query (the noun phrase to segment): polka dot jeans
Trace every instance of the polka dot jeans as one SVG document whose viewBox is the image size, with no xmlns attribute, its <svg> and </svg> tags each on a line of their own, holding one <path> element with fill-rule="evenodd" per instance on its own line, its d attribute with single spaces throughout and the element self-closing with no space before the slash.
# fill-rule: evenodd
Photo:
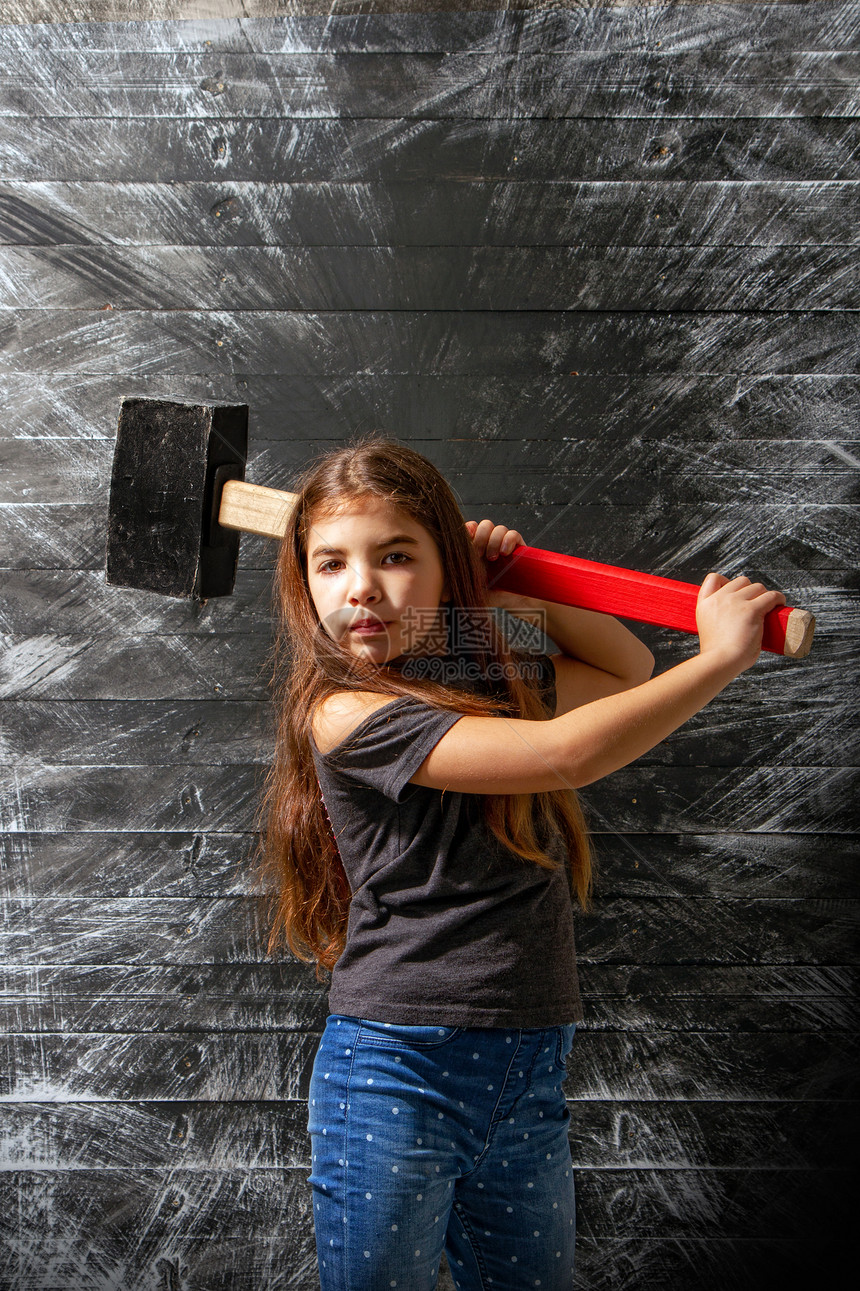
<svg viewBox="0 0 860 1291">
<path fill-rule="evenodd" d="M 566 1057 L 573 1044 L 575 1024 L 535 1030 L 393 1025 L 331 1014 L 315 1057 L 309 1097 L 313 1210 L 322 1291 L 434 1291 L 443 1249 L 457 1287 L 465 1291 L 569 1291 L 573 1284 L 575 1227 L 574 1181 L 568 1137 L 569 1114 L 562 1089 Z"/>
</svg>

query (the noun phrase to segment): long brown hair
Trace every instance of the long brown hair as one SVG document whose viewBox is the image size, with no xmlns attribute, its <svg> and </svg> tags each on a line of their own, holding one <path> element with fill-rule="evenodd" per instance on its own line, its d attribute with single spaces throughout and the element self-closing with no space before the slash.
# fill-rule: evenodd
<svg viewBox="0 0 860 1291">
<path fill-rule="evenodd" d="M 538 693 L 524 682 L 506 639 L 489 614 L 485 614 L 486 629 L 471 652 L 481 674 L 505 677 L 494 694 L 472 693 L 438 680 L 354 657 L 321 626 L 308 588 L 307 569 L 308 532 L 313 519 L 369 495 L 393 503 L 428 531 L 437 544 L 453 607 L 487 611 L 486 563 L 476 553 L 451 488 L 432 462 L 399 441 L 372 434 L 330 451 L 304 472 L 297 484 L 297 499 L 279 550 L 274 581 L 274 609 L 278 625 L 272 655 L 276 746 L 262 796 L 259 877 L 273 892 L 274 909 L 268 948 L 271 955 L 283 939 L 296 957 L 330 971 L 344 947 L 351 892 L 321 796 L 310 747 L 311 717 L 319 701 L 336 692 L 364 689 L 391 696 L 410 695 L 438 707 L 471 715 L 506 715 L 536 720 L 547 716 Z M 585 821 L 574 789 L 539 793 L 482 795 L 485 823 L 499 841 L 527 861 L 551 869 L 560 863 L 547 854 L 545 842 L 555 827 L 561 834 L 569 856 L 571 888 L 586 909 L 591 886 L 591 855 Z"/>
</svg>

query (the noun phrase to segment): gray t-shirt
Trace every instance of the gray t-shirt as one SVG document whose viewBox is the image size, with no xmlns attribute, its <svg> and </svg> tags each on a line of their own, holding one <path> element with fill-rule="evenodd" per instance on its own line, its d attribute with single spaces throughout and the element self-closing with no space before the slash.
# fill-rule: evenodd
<svg viewBox="0 0 860 1291">
<path fill-rule="evenodd" d="M 394 1024 L 541 1027 L 581 1021 L 582 1009 L 575 960 L 572 905 L 565 845 L 560 833 L 548 840 L 548 853 L 564 862 L 558 870 L 547 870 L 503 847 L 484 823 L 481 796 L 415 786 L 408 782 L 435 744 L 462 717 L 408 697 L 396 697 L 361 722 L 344 740 L 324 755 L 311 744 L 323 797 L 353 894 L 345 948 L 332 973 L 329 1011 Z M 544 654 L 545 686 L 550 713 L 554 705 L 553 664 Z"/>
</svg>

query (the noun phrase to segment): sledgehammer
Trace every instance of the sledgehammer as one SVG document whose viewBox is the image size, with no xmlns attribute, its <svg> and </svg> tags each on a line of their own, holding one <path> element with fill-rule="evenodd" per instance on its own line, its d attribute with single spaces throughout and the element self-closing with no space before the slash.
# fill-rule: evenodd
<svg viewBox="0 0 860 1291">
<path fill-rule="evenodd" d="M 191 405 L 162 400 L 127 398 L 122 402 L 112 473 L 107 546 L 107 583 L 202 599 L 231 594 L 235 581 L 240 532 L 282 538 L 296 494 L 244 482 L 249 408 L 244 405 Z M 526 546 L 492 563 L 492 588 L 694 633 L 698 586 Z M 810 651 L 816 621 L 810 612 L 786 606 L 773 611 L 764 620 L 763 649 L 799 659 Z"/>
</svg>

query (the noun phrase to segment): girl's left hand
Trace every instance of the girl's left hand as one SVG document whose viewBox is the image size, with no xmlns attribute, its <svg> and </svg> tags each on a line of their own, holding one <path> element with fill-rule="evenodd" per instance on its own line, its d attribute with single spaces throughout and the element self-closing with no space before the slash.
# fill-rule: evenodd
<svg viewBox="0 0 860 1291">
<path fill-rule="evenodd" d="M 492 562 L 500 555 L 509 555 L 518 547 L 525 544 L 521 534 L 502 525 L 494 525 L 492 521 L 485 519 L 480 522 L 466 521 L 465 526 L 479 555 Z M 491 588 L 488 594 L 488 605 L 512 611 L 523 610 L 532 610 L 544 604 L 538 599 Z"/>
<path fill-rule="evenodd" d="M 499 554 L 506 555 L 511 554 L 519 545 L 525 545 L 521 534 L 502 525 L 494 525 L 492 521 L 485 519 L 480 522 L 471 520 L 464 523 L 479 555 L 489 560 L 495 560 Z"/>
</svg>

